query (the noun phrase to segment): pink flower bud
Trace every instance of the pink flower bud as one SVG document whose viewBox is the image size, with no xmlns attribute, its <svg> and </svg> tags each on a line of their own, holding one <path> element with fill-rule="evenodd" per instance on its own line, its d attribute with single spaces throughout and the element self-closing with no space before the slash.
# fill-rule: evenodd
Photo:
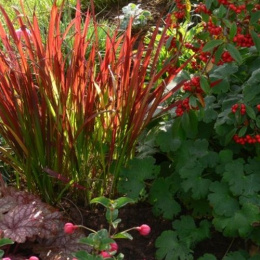
<svg viewBox="0 0 260 260">
<path fill-rule="evenodd" d="M 7 257 L 3 258 L 1 259 L 3 260 L 11 260 L 11 258 Z"/>
<path fill-rule="evenodd" d="M 149 234 L 151 230 L 151 229 L 148 225 L 145 224 L 141 225 L 142 226 L 136 228 L 139 232 L 141 235 L 145 236 Z"/>
<path fill-rule="evenodd" d="M 104 251 L 103 250 L 100 254 L 100 256 L 102 256 L 104 258 L 110 258 L 111 256 L 108 252 Z"/>
<path fill-rule="evenodd" d="M 39 258 L 35 256 L 31 256 L 28 260 L 39 260 Z"/>
<path fill-rule="evenodd" d="M 77 226 L 71 223 L 66 223 L 64 226 L 64 232 L 68 234 L 70 234 L 74 233 L 74 232 L 77 228 Z"/>
<path fill-rule="evenodd" d="M 115 242 L 110 244 L 110 248 L 109 252 L 113 252 L 118 250 L 118 244 Z"/>
</svg>

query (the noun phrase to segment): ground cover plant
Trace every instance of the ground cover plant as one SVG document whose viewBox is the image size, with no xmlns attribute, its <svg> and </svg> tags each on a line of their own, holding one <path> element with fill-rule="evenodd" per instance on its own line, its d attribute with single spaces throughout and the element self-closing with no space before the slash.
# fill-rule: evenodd
<svg viewBox="0 0 260 260">
<path fill-rule="evenodd" d="M 27 185 L 29 190 L 40 193 L 45 201 L 55 203 L 65 195 L 75 201 L 79 198 L 100 203 L 107 209 L 106 218 L 114 228 L 118 225 L 118 212 L 113 203 L 124 199 L 113 200 L 93 197 L 109 193 L 112 199 L 119 193 L 130 198 L 129 201 L 143 201 L 152 205 L 155 217 L 171 221 L 172 227 L 162 231 L 155 244 L 157 250 L 154 257 L 159 260 L 186 260 L 190 259 L 209 260 L 219 259 L 228 260 L 254 260 L 259 259 L 260 179 L 260 92 L 259 88 L 260 42 L 260 6 L 257 1 L 238 1 L 226 0 L 194 1 L 174 0 L 163 26 L 147 33 L 144 43 L 131 34 L 131 23 L 123 34 L 104 29 L 107 36 L 104 48 L 99 46 L 97 20 L 89 13 L 82 15 L 78 1 L 75 18 L 68 26 L 59 23 L 62 16 L 55 4 L 52 10 L 46 41 L 34 15 L 33 22 L 23 18 L 19 19 L 21 29 L 18 33 L 2 7 L 5 23 L 0 28 L 0 34 L 3 47 L 0 66 L 2 100 L 0 109 L 1 123 L 0 131 L 6 142 L 1 148 L 3 160 L 15 168 L 18 186 Z M 0 202 L 11 201 L 0 222 L 0 228 L 6 236 L 19 244 L 29 238 L 38 243 L 43 239 L 47 246 L 55 239 L 60 252 L 71 254 L 78 245 L 78 236 L 71 238 L 69 252 L 62 251 L 63 245 L 56 234 L 64 225 L 61 215 L 32 195 L 11 191 L 11 195 L 4 189 L 5 196 Z M 96 250 L 90 257 L 89 248 L 76 254 L 77 259 L 121 258 L 110 252 L 113 234 L 102 229 L 83 241 Z M 37 211 L 44 221 L 34 222 L 35 233 L 24 234 L 22 241 L 13 236 L 7 227 L 10 218 L 23 225 L 17 212 L 22 207 L 29 217 Z M 216 232 L 227 242 L 222 254 L 199 249 L 214 239 Z M 65 224 L 65 232 L 73 234 L 81 229 L 74 222 Z M 54 227 L 47 233 L 36 233 L 53 220 Z M 46 259 L 46 252 L 36 251 L 37 256 Z M 243 242 L 234 251 L 233 245 L 238 240 Z M 86 37 L 91 24 L 91 37 Z M 16 197 L 26 198 L 25 202 Z"/>
<path fill-rule="evenodd" d="M 164 231 L 157 240 L 157 259 L 194 259 L 197 243 L 211 238 L 214 232 L 221 232 L 224 237 L 232 237 L 231 244 L 226 246 L 228 250 L 221 257 L 208 253 L 204 255 L 196 254 L 197 259 L 259 259 L 258 251 L 249 252 L 247 247 L 242 247 L 240 251 L 232 252 L 228 249 L 238 237 L 251 244 L 259 245 L 259 174 L 260 165 L 259 112 L 259 59 L 260 47 L 259 28 L 260 7 L 258 3 L 253 1 L 207 1 L 192 5 L 187 1 L 176 0 L 174 8 L 168 18 L 173 25 L 163 55 L 179 52 L 179 63 L 196 53 L 190 64 L 178 79 L 186 79 L 173 104 L 174 109 L 160 124 L 147 130 L 146 140 L 140 143 L 138 156 L 121 173 L 122 178 L 118 188 L 132 198 L 147 199 L 154 205 L 154 213 L 173 220 L 171 230 Z M 126 179 L 130 174 L 135 172 L 140 172 L 136 178 Z"/>
</svg>

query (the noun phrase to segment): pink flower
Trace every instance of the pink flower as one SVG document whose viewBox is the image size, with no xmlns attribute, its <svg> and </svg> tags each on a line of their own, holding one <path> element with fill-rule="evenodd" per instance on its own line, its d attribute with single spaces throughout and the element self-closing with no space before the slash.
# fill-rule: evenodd
<svg viewBox="0 0 260 260">
<path fill-rule="evenodd" d="M 23 35 L 23 31 L 20 27 L 20 29 L 17 29 L 15 32 L 17 36 L 18 39 L 20 40 Z M 29 37 L 31 36 L 31 33 L 29 29 L 25 28 L 25 30 Z"/>
<path fill-rule="evenodd" d="M 64 226 L 64 232 L 68 234 L 70 234 L 74 233 L 74 232 L 77 228 L 77 226 L 71 223 L 66 223 Z"/>
<path fill-rule="evenodd" d="M 11 258 L 7 257 L 3 258 L 1 259 L 3 260 L 11 260 Z"/>
<path fill-rule="evenodd" d="M 118 249 L 118 244 L 115 242 L 110 244 L 110 248 L 109 252 L 114 252 L 115 250 L 115 253 Z"/>
<path fill-rule="evenodd" d="M 100 254 L 100 256 L 102 256 L 104 258 L 110 258 L 111 256 L 108 252 L 104 251 L 103 250 Z"/>
<path fill-rule="evenodd" d="M 28 260 L 39 260 L 39 258 L 35 256 L 31 256 Z"/>
<path fill-rule="evenodd" d="M 149 234 L 151 230 L 151 229 L 148 225 L 145 224 L 141 225 L 142 226 L 136 228 L 139 232 L 141 235 L 145 236 Z"/>
</svg>

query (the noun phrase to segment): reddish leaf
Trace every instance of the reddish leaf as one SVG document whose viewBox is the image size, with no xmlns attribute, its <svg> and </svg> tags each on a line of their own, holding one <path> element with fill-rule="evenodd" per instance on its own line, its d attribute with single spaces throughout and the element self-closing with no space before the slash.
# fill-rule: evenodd
<svg viewBox="0 0 260 260">
<path fill-rule="evenodd" d="M 4 233 L 5 237 L 9 238 L 18 243 L 24 243 L 27 238 L 32 238 L 39 234 L 42 219 L 42 212 L 38 210 L 35 204 L 27 204 L 23 205 L 17 206 L 16 207 L 4 215 L 0 223 L 0 228 Z"/>
</svg>

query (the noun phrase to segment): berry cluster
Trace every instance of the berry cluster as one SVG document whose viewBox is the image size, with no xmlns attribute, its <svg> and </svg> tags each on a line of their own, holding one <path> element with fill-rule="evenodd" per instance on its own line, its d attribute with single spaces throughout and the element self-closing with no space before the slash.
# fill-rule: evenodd
<svg viewBox="0 0 260 260">
<path fill-rule="evenodd" d="M 209 58 L 211 57 L 211 53 L 209 52 L 201 52 L 199 56 L 199 59 L 204 62 L 206 62 L 204 63 L 208 62 Z"/>
<path fill-rule="evenodd" d="M 201 89 L 200 82 L 200 77 L 196 76 L 198 77 L 194 77 L 190 80 L 184 83 L 184 85 L 183 90 L 188 92 L 197 93 L 203 93 L 203 90 Z"/>
<path fill-rule="evenodd" d="M 228 7 L 236 13 L 238 14 L 242 12 L 244 10 L 246 10 L 246 5 L 245 4 L 238 6 L 233 5 L 235 4 L 229 4 Z"/>
<path fill-rule="evenodd" d="M 192 60 L 191 62 L 191 66 L 193 70 L 202 70 L 203 69 L 202 65 L 197 62 L 196 60 Z"/>
<path fill-rule="evenodd" d="M 246 113 L 246 108 L 245 104 L 237 104 L 237 103 L 233 105 L 231 109 L 232 113 L 236 113 L 236 112 L 240 107 L 240 113 L 241 115 L 245 115 Z"/>
<path fill-rule="evenodd" d="M 229 1 L 227 0 L 218 0 L 219 3 L 223 5 L 229 5 Z"/>
<path fill-rule="evenodd" d="M 237 134 L 233 136 L 233 140 L 237 143 L 242 145 L 247 144 L 251 144 L 260 143 L 260 136 L 259 134 L 255 135 L 247 135 L 243 137 L 239 137 Z"/>
<path fill-rule="evenodd" d="M 244 47 L 250 47 L 254 45 L 253 39 L 252 39 L 251 35 L 247 33 L 247 34 L 243 35 L 245 34 L 237 33 L 233 40 L 235 42 L 237 46 Z"/>
<path fill-rule="evenodd" d="M 208 30 L 211 35 L 216 36 L 220 36 L 218 35 L 222 34 L 222 27 L 220 26 L 215 25 L 210 19 L 208 23 L 205 23 L 204 28 Z"/>
<path fill-rule="evenodd" d="M 176 5 L 176 9 L 177 7 L 178 11 L 176 11 L 173 13 L 176 18 L 177 19 L 181 20 L 182 19 L 185 17 L 186 13 L 186 4 L 182 3 L 182 0 L 175 0 Z"/>
<path fill-rule="evenodd" d="M 211 14 L 211 11 L 207 9 L 206 5 L 201 2 L 197 5 L 197 6 L 195 10 L 196 13 L 200 13 Z"/>
<path fill-rule="evenodd" d="M 233 62 L 234 60 L 228 51 L 224 51 L 221 57 L 220 62 L 219 60 L 216 64 L 215 59 L 215 57 L 212 58 L 212 63 L 219 65 L 224 65 L 222 64 Z"/>
<path fill-rule="evenodd" d="M 218 0 L 219 3 L 223 5 L 228 6 L 226 7 L 232 10 L 236 13 L 238 14 L 242 12 L 244 10 L 246 10 L 246 5 L 244 4 L 236 6 L 235 4 L 230 2 L 231 1 L 225 0 Z"/>
<path fill-rule="evenodd" d="M 183 115 L 185 111 L 189 111 L 190 110 L 189 99 L 190 98 L 186 98 L 186 99 L 179 101 L 181 102 L 177 105 L 176 112 L 176 116 L 179 117 Z"/>
<path fill-rule="evenodd" d="M 189 43 L 185 43 L 184 46 L 188 49 L 190 49 L 195 52 L 199 51 L 199 48 L 194 46 L 193 44 Z"/>
</svg>

